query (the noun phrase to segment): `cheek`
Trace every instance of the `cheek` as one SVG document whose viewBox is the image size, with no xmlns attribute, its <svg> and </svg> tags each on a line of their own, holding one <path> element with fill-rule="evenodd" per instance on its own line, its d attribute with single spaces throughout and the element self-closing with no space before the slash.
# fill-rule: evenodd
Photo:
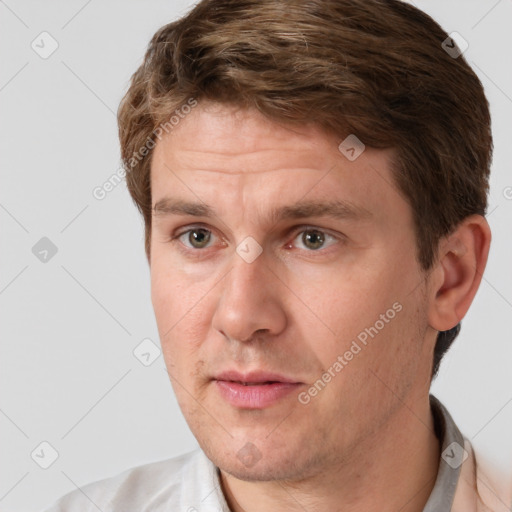
<svg viewBox="0 0 512 512">
<path fill-rule="evenodd" d="M 168 323 L 175 322 L 186 314 L 187 310 L 190 310 L 199 299 L 198 295 L 205 294 L 201 290 L 205 285 L 200 282 L 191 282 L 183 272 L 174 270 L 179 268 L 180 263 L 169 258 L 165 258 L 165 253 L 161 255 L 155 255 L 151 268 L 151 298 L 157 321 L 164 321 Z"/>
<path fill-rule="evenodd" d="M 392 382 L 404 378 L 409 379 L 414 371 L 409 362 L 419 360 L 422 336 L 418 329 L 418 323 L 425 320 L 418 317 L 421 308 L 417 294 L 410 294 L 410 288 L 404 279 L 399 279 L 400 268 L 366 266 L 358 270 L 354 268 L 350 278 L 345 278 L 342 271 L 330 272 L 327 276 L 317 273 L 313 278 L 305 275 L 300 288 L 298 279 L 294 284 L 297 294 L 307 306 L 298 317 L 311 338 L 323 341 L 312 345 L 325 370 L 331 367 L 339 356 L 345 356 L 343 362 L 344 369 L 339 372 L 337 382 L 341 387 L 354 385 L 367 387 L 367 383 L 375 379 L 372 371 Z"/>
<path fill-rule="evenodd" d="M 314 325 L 317 333 L 329 339 L 340 349 L 361 331 L 375 323 L 379 316 L 391 308 L 399 295 L 396 290 L 393 277 L 387 274 L 381 269 L 367 265 L 341 265 L 322 268 L 304 265 L 301 273 L 295 272 L 290 276 L 289 287 L 300 300 L 295 308 L 303 322 L 307 317 Z"/>
<path fill-rule="evenodd" d="M 162 274 L 152 273 L 151 286 L 151 297 L 162 348 L 166 357 L 170 357 L 174 361 L 184 358 L 189 359 L 194 357 L 207 335 L 211 321 L 211 302 L 206 291 L 199 286 L 191 286 L 176 273 L 172 274 Z"/>
</svg>

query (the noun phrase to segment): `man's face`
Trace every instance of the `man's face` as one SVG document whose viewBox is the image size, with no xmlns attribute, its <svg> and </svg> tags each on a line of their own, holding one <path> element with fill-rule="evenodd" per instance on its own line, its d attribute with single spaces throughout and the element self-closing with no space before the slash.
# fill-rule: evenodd
<svg viewBox="0 0 512 512">
<path fill-rule="evenodd" d="M 411 208 L 394 186 L 389 165 L 390 151 L 367 149 L 352 162 L 338 148 L 339 141 L 310 124 L 293 129 L 275 124 L 254 111 L 199 104 L 171 133 L 158 142 L 153 155 L 151 177 L 152 199 L 158 211 L 153 213 L 150 262 L 153 304 L 165 361 L 181 409 L 200 446 L 217 466 L 243 480 L 298 479 L 326 470 L 329 465 L 360 456 L 359 450 L 388 425 L 388 419 L 427 390 L 435 331 L 428 326 L 425 278 L 417 262 Z M 251 387 L 229 381 L 237 378 L 220 376 L 221 372 L 273 372 L 293 384 L 262 384 Z"/>
</svg>

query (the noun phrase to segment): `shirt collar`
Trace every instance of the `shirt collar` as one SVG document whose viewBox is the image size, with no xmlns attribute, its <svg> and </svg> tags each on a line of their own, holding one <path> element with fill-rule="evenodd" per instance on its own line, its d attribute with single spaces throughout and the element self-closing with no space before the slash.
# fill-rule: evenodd
<svg viewBox="0 0 512 512">
<path fill-rule="evenodd" d="M 430 394 L 430 403 L 434 421 L 435 432 L 441 444 L 441 454 L 437 476 L 433 489 L 423 511 L 424 512 L 447 512 L 451 510 L 460 473 L 464 455 L 464 438 L 447 410 L 436 397 Z"/>
</svg>

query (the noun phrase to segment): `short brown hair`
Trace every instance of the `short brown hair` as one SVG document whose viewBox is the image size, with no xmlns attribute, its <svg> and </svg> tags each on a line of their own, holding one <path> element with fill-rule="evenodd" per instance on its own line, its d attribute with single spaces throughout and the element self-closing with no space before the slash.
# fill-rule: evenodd
<svg viewBox="0 0 512 512">
<path fill-rule="evenodd" d="M 352 132 L 367 145 L 376 148 L 395 147 L 396 161 L 392 171 L 396 185 L 410 204 L 414 218 L 418 261 L 426 273 L 435 262 L 439 240 L 471 214 L 486 215 L 492 147 L 489 107 L 480 81 L 462 56 L 452 57 L 441 44 L 449 37 L 431 17 L 411 5 L 398 0 L 203 0 L 182 18 L 159 29 L 152 38 L 142 64 L 132 77 L 130 86 L 120 105 L 118 116 L 121 151 L 129 192 L 144 218 L 146 256 L 150 257 L 151 213 L 150 166 L 156 130 L 192 98 L 255 108 L 273 121 L 297 123 L 313 122 L 342 139 Z M 459 332 L 460 324 L 438 335 L 433 365 L 433 377 L 437 372 L 441 358 Z"/>
</svg>

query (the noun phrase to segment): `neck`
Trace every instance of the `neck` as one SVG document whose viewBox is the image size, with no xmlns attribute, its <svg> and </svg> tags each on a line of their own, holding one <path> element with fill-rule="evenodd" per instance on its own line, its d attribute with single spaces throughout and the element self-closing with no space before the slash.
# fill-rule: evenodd
<svg viewBox="0 0 512 512">
<path fill-rule="evenodd" d="M 382 429 L 364 441 L 350 460 L 336 466 L 328 467 L 320 474 L 299 482 L 280 481 L 250 482 L 239 480 L 221 470 L 221 483 L 226 500 L 232 512 L 252 512 L 258 510 L 280 510 L 318 512 L 328 510 L 379 512 L 422 512 L 429 497 L 436 479 L 440 455 L 440 444 L 434 432 L 434 425 L 427 392 L 420 399 L 410 400 L 393 415 Z"/>
</svg>

